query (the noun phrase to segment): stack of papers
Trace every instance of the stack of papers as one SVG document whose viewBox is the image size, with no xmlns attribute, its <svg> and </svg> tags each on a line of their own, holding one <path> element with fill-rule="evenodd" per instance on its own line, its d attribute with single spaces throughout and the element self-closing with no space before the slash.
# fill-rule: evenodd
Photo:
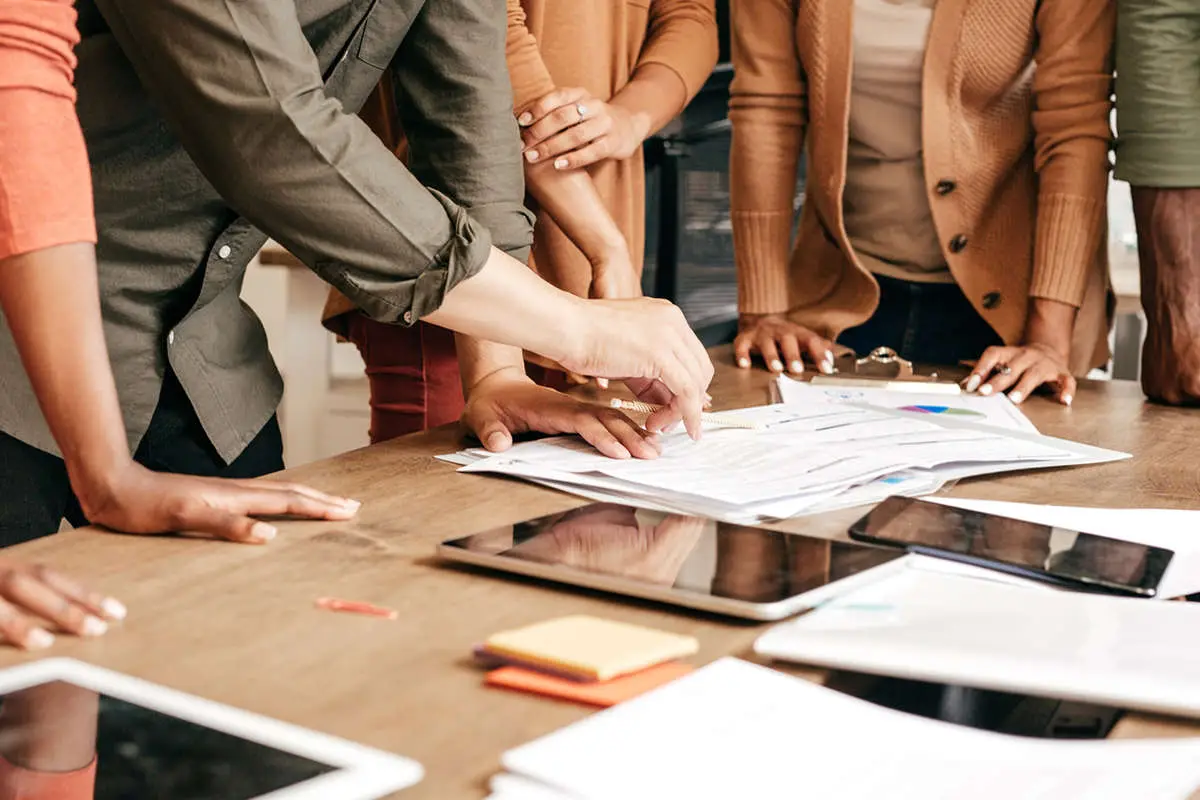
<svg viewBox="0 0 1200 800">
<path fill-rule="evenodd" d="M 1023 585 L 941 568 L 945 562 L 909 556 L 903 569 L 851 590 L 803 616 L 774 627 L 755 642 L 756 653 L 781 660 L 915 680 L 1069 700 L 1174 715 L 1200 717 L 1200 653 L 1194 645 L 1194 633 L 1200 626 L 1200 604 L 1125 598 Z"/>
<path fill-rule="evenodd" d="M 853 404 L 814 391 L 790 403 L 729 411 L 729 415 L 759 425 L 757 430 L 708 428 L 700 442 L 693 442 L 682 432 L 663 437 L 663 455 L 650 461 L 607 459 L 578 437 L 557 437 L 519 444 L 503 454 L 492 455 L 483 450 L 464 451 L 448 459 L 465 465 L 461 471 L 518 477 L 600 501 L 619 502 L 670 513 L 692 514 L 737 523 L 752 523 L 869 504 L 893 495 L 916 496 L 931 493 L 958 478 L 1008 471 L 1100 463 L 1122 459 L 1128 455 L 1022 431 L 980 424 L 968 418 Z"/>
<path fill-rule="evenodd" d="M 1200 784 L 1200 739 L 1167 739 L 1140 741 L 1058 741 L 1014 737 L 957 726 L 894 711 L 737 659 L 722 659 L 666 686 L 507 753 L 501 761 L 507 772 L 493 778 L 491 800 L 630 800 L 760 798 L 813 798 L 921 800 L 1001 799 L 1050 800 L 1085 797 L 1094 800 L 1183 800 Z"/>
</svg>

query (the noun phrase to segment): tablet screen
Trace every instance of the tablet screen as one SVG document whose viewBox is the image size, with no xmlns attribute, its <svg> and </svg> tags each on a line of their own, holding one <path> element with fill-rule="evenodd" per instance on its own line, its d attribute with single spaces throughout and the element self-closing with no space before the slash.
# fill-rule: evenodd
<svg viewBox="0 0 1200 800">
<path fill-rule="evenodd" d="M 50 658 L 0 670 L 0 800 L 51 798 L 55 800 L 243 800 L 336 797 L 340 800 L 374 800 L 416 783 L 421 777 L 420 766 L 406 759 L 209 701 L 73 660 Z"/>
<path fill-rule="evenodd" d="M 709 596 L 754 603 L 771 603 L 784 600 L 902 556 L 898 551 L 719 522 L 707 519 L 649 511 L 617 504 L 600 503 L 503 527 L 448 542 L 443 546 L 477 553 L 550 565 Z"/>
</svg>

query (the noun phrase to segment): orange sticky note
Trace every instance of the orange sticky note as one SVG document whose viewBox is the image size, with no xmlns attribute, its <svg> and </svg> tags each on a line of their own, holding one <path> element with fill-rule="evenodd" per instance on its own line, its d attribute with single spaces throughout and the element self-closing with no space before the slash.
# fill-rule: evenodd
<svg viewBox="0 0 1200 800">
<path fill-rule="evenodd" d="M 563 699 L 599 707 L 609 707 L 638 696 L 674 680 L 694 670 L 693 666 L 678 662 L 666 662 L 642 671 L 605 681 L 581 682 L 521 668 L 509 666 L 490 671 L 485 678 L 485 684 L 493 686 Z"/>
</svg>

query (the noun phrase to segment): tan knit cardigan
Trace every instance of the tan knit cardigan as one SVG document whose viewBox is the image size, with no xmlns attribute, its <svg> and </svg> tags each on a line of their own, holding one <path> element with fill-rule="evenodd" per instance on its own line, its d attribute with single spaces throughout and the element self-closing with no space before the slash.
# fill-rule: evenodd
<svg viewBox="0 0 1200 800">
<path fill-rule="evenodd" d="M 923 151 L 927 193 L 950 272 L 975 307 L 1008 344 L 1021 341 L 1030 297 L 1054 299 L 1079 307 L 1071 357 L 1071 369 L 1078 374 L 1107 361 L 1110 309 L 1106 246 L 1106 201 L 1109 166 L 1114 8 L 1113 0 L 939 0 L 934 13 L 923 73 Z M 842 201 L 846 167 L 852 52 L 853 0 L 732 0 L 734 79 L 730 109 L 733 131 L 731 189 L 740 310 L 748 314 L 783 313 L 831 338 L 871 317 L 878 305 L 879 285 L 853 255 L 844 224 Z M 803 146 L 807 153 L 807 191 L 794 248 L 791 243 L 797 163 Z"/>
</svg>

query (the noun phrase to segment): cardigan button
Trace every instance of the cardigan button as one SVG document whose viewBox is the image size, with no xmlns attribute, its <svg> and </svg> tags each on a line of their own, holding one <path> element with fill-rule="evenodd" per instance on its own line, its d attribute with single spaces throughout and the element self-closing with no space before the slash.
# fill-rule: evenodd
<svg viewBox="0 0 1200 800">
<path fill-rule="evenodd" d="M 957 189 L 957 185 L 954 181 L 947 179 L 943 179 L 936 184 L 935 190 L 938 195 L 944 196 L 949 194 Z"/>
<path fill-rule="evenodd" d="M 968 238 L 963 234 L 958 234 L 951 239 L 949 243 L 949 248 L 951 252 L 955 254 L 959 253 L 965 249 L 968 243 Z"/>
<path fill-rule="evenodd" d="M 985 309 L 990 310 L 994 309 L 999 306 L 1002 300 L 1002 295 L 998 292 L 993 291 L 985 294 L 982 300 L 982 304 Z"/>
</svg>

